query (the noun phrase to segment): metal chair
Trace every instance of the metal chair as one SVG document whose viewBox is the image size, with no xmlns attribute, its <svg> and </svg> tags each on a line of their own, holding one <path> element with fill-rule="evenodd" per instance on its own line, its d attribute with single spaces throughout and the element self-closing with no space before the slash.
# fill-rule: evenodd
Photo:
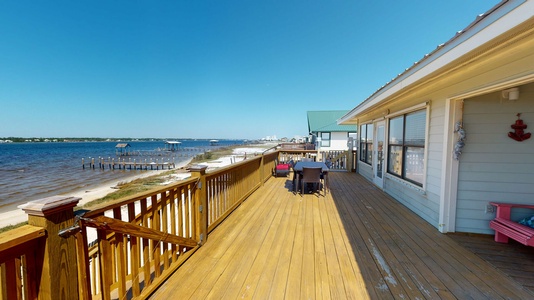
<svg viewBox="0 0 534 300">
<path fill-rule="evenodd" d="M 318 167 L 314 167 L 310 168 L 308 167 L 304 167 L 302 172 L 301 185 L 301 194 L 304 193 L 307 185 L 309 183 L 317 184 L 317 188 L 316 190 L 320 192 L 322 182 L 321 178 L 321 174 L 322 168 Z"/>
</svg>

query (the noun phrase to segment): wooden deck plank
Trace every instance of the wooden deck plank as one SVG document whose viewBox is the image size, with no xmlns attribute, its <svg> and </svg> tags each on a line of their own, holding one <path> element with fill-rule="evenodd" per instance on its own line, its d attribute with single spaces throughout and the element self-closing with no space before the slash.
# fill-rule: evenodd
<svg viewBox="0 0 534 300">
<path fill-rule="evenodd" d="M 325 203 L 327 214 L 330 219 L 329 223 L 332 231 L 333 245 L 336 252 L 342 277 L 335 279 L 343 283 L 344 292 L 346 293 L 347 297 L 350 295 L 355 296 L 359 299 L 364 299 L 368 297 L 363 278 L 360 274 L 360 268 L 358 264 L 354 264 L 355 260 L 354 252 L 347 235 L 347 226 L 343 223 L 339 217 L 341 212 L 338 209 L 331 201 Z"/>
<path fill-rule="evenodd" d="M 534 294 L 534 280 L 531 279 L 534 277 L 534 248 L 525 246 L 512 240 L 507 244 L 498 243 L 494 241 L 493 236 L 472 234 L 457 233 L 459 234 L 449 234 L 448 236 L 462 246 L 472 252 L 509 276 Z"/>
<path fill-rule="evenodd" d="M 279 261 L 283 257 L 283 253 L 291 246 L 287 243 L 292 242 L 293 234 L 291 230 L 292 218 L 292 211 L 296 206 L 292 204 L 293 200 L 290 194 L 287 194 L 281 197 L 285 204 L 285 209 L 283 212 L 279 228 L 272 229 L 276 232 L 276 239 L 271 246 L 267 259 L 265 262 L 265 266 L 261 271 L 260 277 L 253 295 L 254 298 L 260 298 L 264 295 L 269 295 L 272 288 Z"/>
<path fill-rule="evenodd" d="M 323 225 L 321 221 L 321 217 L 322 213 L 320 204 L 324 204 L 325 201 L 313 201 L 313 231 L 314 253 L 315 277 L 315 295 L 316 299 L 331 299 L 331 293 L 329 285 L 329 272 L 327 264 L 325 241 L 325 237 L 323 233 Z"/>
<path fill-rule="evenodd" d="M 386 236 L 385 232 L 376 235 L 379 239 L 388 238 L 395 241 L 396 245 L 390 243 L 388 247 L 391 247 L 395 253 L 403 253 L 403 264 L 412 279 L 426 297 L 433 298 L 434 293 L 439 293 L 441 298 L 448 298 L 445 287 L 440 280 L 435 277 L 430 269 L 426 267 L 421 258 L 425 258 L 429 256 L 419 247 L 412 249 L 412 236 L 414 232 L 410 234 L 404 234 L 400 231 L 392 232 L 392 228 L 389 224 L 393 224 L 395 229 L 402 228 L 407 226 L 407 220 L 400 221 L 396 216 L 400 214 L 406 214 L 403 210 L 395 205 L 389 206 L 384 203 L 376 204 L 376 195 L 373 194 L 375 189 L 372 185 L 363 189 L 357 190 L 355 197 L 359 198 L 354 204 L 355 209 L 359 210 L 360 218 L 371 228 L 381 226 L 385 226 L 389 227 L 390 233 Z M 449 284 L 452 284 L 452 278 L 447 277 Z M 431 290 L 423 287 L 429 285 L 433 287 Z M 350 205 L 345 208 L 350 210 Z M 394 258 L 389 259 L 394 261 Z M 435 264 L 434 267 L 439 267 Z"/>
<path fill-rule="evenodd" d="M 321 211 L 321 221 L 323 229 L 324 245 L 326 252 L 326 257 L 327 269 L 329 274 L 328 281 L 331 299 L 337 299 L 346 298 L 342 267 L 338 258 L 338 250 L 335 245 L 336 233 L 338 230 L 338 222 L 328 213 L 332 211 L 326 200 L 319 203 Z"/>
<path fill-rule="evenodd" d="M 432 226 L 358 175 L 347 173 L 332 173 L 329 183 L 329 193 L 325 196 L 292 194 L 287 178 L 272 178 L 246 201 L 209 235 L 207 242 L 153 294 L 151 298 L 220 299 L 253 298 L 258 299 L 367 299 L 394 299 L 398 298 L 445 299 L 481 298 L 504 299 L 508 298 L 521 299 L 534 298 L 533 294 L 480 257 L 488 254 L 483 251 L 477 255 L 473 253 L 474 245 L 465 248 L 448 235 L 441 234 Z M 531 281 L 531 265 L 527 263 L 524 267 L 516 269 L 517 278 Z M 496 264 L 507 265 L 506 250 L 496 258 Z M 533 257 L 533 252 L 515 254 L 527 259 Z"/>
<path fill-rule="evenodd" d="M 357 212 L 354 208 L 355 203 L 363 203 L 357 199 L 362 196 L 355 193 L 354 203 L 346 203 L 341 209 L 348 211 L 352 214 L 351 222 L 356 222 L 357 218 L 363 220 L 364 224 L 358 224 L 361 226 L 365 226 L 369 234 L 369 238 L 375 242 L 368 241 L 369 251 L 373 254 L 375 263 L 377 263 L 384 272 L 387 286 L 392 286 L 391 290 L 394 296 L 402 298 L 406 297 L 411 298 L 425 298 L 416 285 L 424 278 L 418 275 L 419 272 L 408 264 L 405 264 L 406 256 L 404 252 L 395 250 L 398 248 L 393 230 L 389 222 L 383 222 L 375 218 L 366 220 L 363 212 L 367 207 L 360 207 Z M 375 210 L 370 210 L 367 216 L 372 217 Z M 430 296 L 431 292 L 425 289 L 426 296 Z M 406 278 L 411 276 L 412 280 Z"/>
<path fill-rule="evenodd" d="M 229 268 L 225 273 L 232 274 L 231 276 L 221 276 L 216 286 L 226 289 L 224 293 L 220 292 L 215 288 L 208 294 L 208 298 L 219 298 L 221 294 L 223 298 L 233 299 L 238 297 L 240 291 L 248 275 L 252 273 L 252 276 L 260 270 L 263 264 L 262 262 L 268 254 L 265 250 L 272 242 L 272 238 L 267 237 L 270 231 L 277 226 L 276 218 L 282 208 L 282 202 L 280 198 L 270 194 L 265 197 L 266 203 L 264 213 L 261 220 L 257 219 L 251 227 L 248 236 L 243 236 L 245 241 L 243 244 L 246 248 L 238 250 L 236 259 L 240 261 L 233 269 Z M 266 239 L 270 242 L 266 244 Z M 247 234 L 244 231 L 243 235 Z M 255 264 L 256 260 L 259 263 Z"/>
<path fill-rule="evenodd" d="M 280 197 L 279 199 L 273 198 L 274 201 L 281 201 L 280 205 L 272 222 L 268 227 L 268 231 L 262 243 L 262 245 L 258 252 L 258 254 L 251 267 L 250 272 L 246 274 L 246 277 L 238 293 L 239 298 L 244 299 L 252 298 L 260 281 L 265 280 L 268 285 L 271 279 L 262 279 L 263 270 L 268 267 L 273 262 L 268 260 L 275 257 L 277 257 L 275 253 L 279 253 L 280 252 L 275 250 L 277 245 L 279 250 L 283 246 L 279 240 L 280 233 L 278 229 L 282 226 L 283 218 L 286 209 L 288 198 L 284 198 Z"/>
<path fill-rule="evenodd" d="M 303 262 L 302 260 L 304 249 L 303 237 L 305 217 L 306 203 L 309 202 L 305 199 L 299 202 L 298 207 L 299 207 L 295 232 L 295 235 L 293 241 L 293 249 L 290 256 L 291 257 L 289 265 L 288 275 L 286 285 L 286 291 L 284 297 L 291 299 L 299 299 L 300 297 L 301 282 L 302 266 Z"/>
<path fill-rule="evenodd" d="M 269 228 L 263 224 L 267 223 L 271 214 L 273 206 L 263 203 L 263 205 L 259 206 L 251 216 L 254 221 L 247 224 L 250 226 L 244 226 L 228 247 L 225 252 L 213 267 L 212 269 L 224 271 L 222 272 L 213 272 L 206 275 L 210 279 L 209 284 L 202 284 L 193 296 L 197 299 L 218 298 L 224 294 L 235 276 L 248 271 L 243 264 L 248 264 L 255 254 L 259 246 L 259 241 L 263 240 L 262 232 L 258 232 L 260 227 Z M 265 202 L 267 197 L 263 196 L 260 201 Z M 244 269 L 240 270 L 241 266 Z"/>
<path fill-rule="evenodd" d="M 287 216 L 289 219 L 289 223 L 286 229 L 288 233 L 286 234 L 281 242 L 284 246 L 277 261 L 276 268 L 269 291 L 268 298 L 273 299 L 282 299 L 285 294 L 289 271 L 289 266 L 291 262 L 291 258 L 294 247 L 295 234 L 297 226 L 297 222 L 300 209 L 299 203 L 294 197 L 291 201 L 291 212 Z M 259 294 L 254 296 L 260 298 L 262 297 Z"/>
</svg>

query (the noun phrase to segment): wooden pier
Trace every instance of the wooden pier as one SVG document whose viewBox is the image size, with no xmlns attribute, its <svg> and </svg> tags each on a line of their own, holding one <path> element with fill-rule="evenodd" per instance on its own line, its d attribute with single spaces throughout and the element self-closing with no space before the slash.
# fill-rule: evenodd
<svg viewBox="0 0 534 300">
<path fill-rule="evenodd" d="M 116 160 L 113 158 L 109 158 L 106 160 L 102 157 L 98 158 L 90 158 L 87 163 L 83 157 L 82 160 L 82 168 L 96 169 L 97 167 L 103 170 L 107 169 L 112 170 L 118 169 L 119 170 L 158 170 L 171 169 L 175 168 L 175 164 L 174 159 L 165 161 L 164 159 L 143 159 L 145 160 L 127 159 L 129 160 L 119 158 Z"/>
</svg>

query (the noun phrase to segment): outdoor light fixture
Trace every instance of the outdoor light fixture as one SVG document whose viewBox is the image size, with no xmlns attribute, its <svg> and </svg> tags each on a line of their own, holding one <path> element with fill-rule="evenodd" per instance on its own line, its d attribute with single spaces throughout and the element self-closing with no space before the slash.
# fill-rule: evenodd
<svg viewBox="0 0 534 300">
<path fill-rule="evenodd" d="M 509 101 L 513 101 L 518 100 L 519 96 L 519 88 L 515 87 L 517 88 L 512 88 L 505 90 L 502 91 L 502 96 L 504 99 L 508 99 Z"/>
</svg>

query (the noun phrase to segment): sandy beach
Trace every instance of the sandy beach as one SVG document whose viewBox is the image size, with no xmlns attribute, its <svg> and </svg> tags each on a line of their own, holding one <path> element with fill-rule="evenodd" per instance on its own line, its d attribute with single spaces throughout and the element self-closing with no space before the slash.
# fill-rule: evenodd
<svg viewBox="0 0 534 300">
<path fill-rule="evenodd" d="M 157 175 L 169 171 L 167 170 L 152 170 L 142 174 L 129 177 L 109 182 L 106 182 L 92 188 L 80 190 L 64 196 L 80 197 L 81 199 L 78 206 L 82 206 L 87 203 L 101 198 L 117 190 L 117 186 L 121 183 L 130 182 L 136 179 Z M 201 163 L 199 164 L 208 166 L 208 171 L 212 170 L 232 164 L 261 153 L 267 149 L 276 146 L 275 142 L 256 146 L 235 148 L 232 155 L 219 158 L 211 161 Z M 5 211 L 0 212 L 0 228 L 10 225 L 18 224 L 27 220 L 27 216 L 22 209 Z M 162 185 L 170 184 L 188 178 L 191 174 L 188 172 L 184 171 L 182 172 L 176 172 L 167 176 L 165 181 Z M 188 160 L 176 165 L 175 170 L 183 170 L 192 161 Z"/>
</svg>

